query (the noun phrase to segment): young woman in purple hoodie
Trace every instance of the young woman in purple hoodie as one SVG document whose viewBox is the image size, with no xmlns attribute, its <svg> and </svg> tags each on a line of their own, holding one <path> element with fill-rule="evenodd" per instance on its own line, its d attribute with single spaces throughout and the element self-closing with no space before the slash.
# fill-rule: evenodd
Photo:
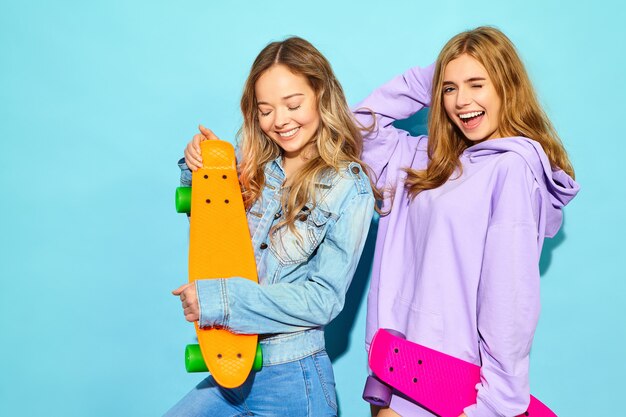
<svg viewBox="0 0 626 417">
<path fill-rule="evenodd" d="M 366 138 L 363 159 L 377 175 L 377 186 L 387 191 L 384 207 L 390 213 L 380 218 L 368 303 L 366 346 L 378 328 L 391 328 L 404 333 L 407 339 L 481 366 L 481 381 L 477 386 L 477 402 L 465 408 L 462 416 L 473 417 L 514 416 L 524 412 L 529 404 L 529 353 L 540 310 L 539 279 L 539 260 L 544 238 L 557 234 L 562 221 L 562 208 L 579 192 L 572 167 L 561 142 L 538 102 L 524 67 L 510 40 L 498 30 L 490 27 L 481 27 L 455 36 L 445 45 L 433 67 L 411 69 L 377 89 L 356 108 L 357 117 L 363 125 L 376 125 Z M 379 416 L 434 416 L 414 402 L 394 392 L 390 407 L 372 411 Z M 429 136 L 414 137 L 392 125 L 394 121 L 408 118 L 424 107 L 429 107 Z"/>
</svg>

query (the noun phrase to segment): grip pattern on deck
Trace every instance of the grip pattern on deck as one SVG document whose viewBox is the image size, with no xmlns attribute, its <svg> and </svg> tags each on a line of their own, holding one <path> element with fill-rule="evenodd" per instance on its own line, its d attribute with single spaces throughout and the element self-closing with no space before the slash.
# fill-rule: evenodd
<svg viewBox="0 0 626 417">
<path fill-rule="evenodd" d="M 240 277 L 258 282 L 255 261 L 240 188 L 237 176 L 234 149 L 228 142 L 213 140 L 201 142 L 202 157 L 204 166 L 192 174 L 192 194 L 190 228 L 189 267 L 189 280 Z M 239 386 L 245 381 L 252 367 L 256 353 L 258 335 L 236 335 L 222 329 L 201 329 L 196 325 L 198 339 L 204 360 L 216 381 L 223 387 L 232 388 Z"/>
<path fill-rule="evenodd" d="M 466 406 L 476 403 L 477 392 L 475 387 L 480 381 L 480 370 L 479 366 L 392 335 L 384 329 L 379 329 L 373 339 L 369 350 L 369 363 L 372 370 L 379 379 L 411 398 L 425 408 L 442 417 L 458 417 Z M 557 417 L 550 409 L 531 395 L 529 409 L 519 416 L 540 417 Z"/>
</svg>

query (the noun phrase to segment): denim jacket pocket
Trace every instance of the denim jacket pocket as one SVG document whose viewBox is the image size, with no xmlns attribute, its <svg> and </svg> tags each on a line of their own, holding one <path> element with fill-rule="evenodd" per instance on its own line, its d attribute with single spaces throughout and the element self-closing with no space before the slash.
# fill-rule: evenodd
<svg viewBox="0 0 626 417">
<path fill-rule="evenodd" d="M 323 239 L 326 233 L 329 221 L 332 217 L 331 213 L 315 207 L 311 212 L 305 208 L 298 215 L 295 222 L 295 227 L 297 234 L 293 232 L 285 225 L 273 233 L 271 241 L 270 248 L 272 252 L 283 265 L 301 263 L 309 258 Z"/>
</svg>

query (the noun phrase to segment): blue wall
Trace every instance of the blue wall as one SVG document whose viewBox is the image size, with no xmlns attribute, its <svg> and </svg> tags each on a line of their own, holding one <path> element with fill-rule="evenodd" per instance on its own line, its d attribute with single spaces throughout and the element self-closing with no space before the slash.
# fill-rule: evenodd
<svg viewBox="0 0 626 417">
<path fill-rule="evenodd" d="M 168 293 L 186 280 L 187 220 L 174 212 L 172 199 L 179 175 L 175 162 L 200 122 L 212 128 L 223 139 L 232 140 L 241 120 L 237 102 L 252 59 L 267 42 L 295 34 L 309 39 L 329 58 L 353 105 L 371 90 L 411 65 L 431 63 L 447 39 L 459 31 L 482 24 L 493 24 L 504 30 L 518 46 L 544 105 L 570 151 L 583 190 L 566 211 L 563 233 L 547 244 L 542 263 L 542 313 L 532 352 L 532 391 L 562 416 L 614 415 L 623 409 L 626 330 L 626 274 L 623 269 L 626 189 L 622 183 L 626 150 L 622 123 L 626 93 L 624 51 L 626 7 L 620 1 L 568 2 L 529 0 L 523 2 L 442 0 L 435 5 L 411 1 L 222 2 L 112 1 L 2 1 L 0 12 L 0 184 L 3 193 L 0 216 L 0 416 L 159 416 L 202 377 L 184 373 L 181 361 L 182 346 L 193 339 L 192 326 L 183 321 L 179 301 Z M 342 416 L 367 415 L 367 406 L 360 399 L 366 357 L 363 347 L 365 302 L 368 272 L 364 264 L 355 282 L 347 309 L 329 331 Z"/>
</svg>

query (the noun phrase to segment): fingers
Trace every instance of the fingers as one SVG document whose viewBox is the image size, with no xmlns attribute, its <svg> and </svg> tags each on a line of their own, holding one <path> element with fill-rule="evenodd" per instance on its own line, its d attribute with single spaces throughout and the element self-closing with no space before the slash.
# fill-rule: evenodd
<svg viewBox="0 0 626 417">
<path fill-rule="evenodd" d="M 202 135 L 208 140 L 219 140 L 219 139 L 211 130 L 207 128 L 202 125 L 199 125 L 199 129 Z"/>
<path fill-rule="evenodd" d="M 193 136 L 192 140 L 187 145 L 184 152 L 186 165 L 194 172 L 203 167 L 200 143 L 206 140 L 219 140 L 219 138 L 209 129 L 199 124 L 200 133 Z"/>
<path fill-rule="evenodd" d="M 196 134 L 192 139 L 187 145 L 184 152 L 186 164 L 193 171 L 195 171 L 203 166 L 202 161 L 200 145 L 200 141 L 207 140 L 202 134 Z"/>
<path fill-rule="evenodd" d="M 178 288 L 172 291 L 172 294 L 176 296 L 180 296 L 183 291 L 189 284 L 183 284 Z"/>
<path fill-rule="evenodd" d="M 204 135 L 200 134 L 196 134 L 192 139 L 192 140 L 189 145 L 191 145 L 190 147 L 193 152 L 194 156 L 195 156 L 201 160 L 201 151 L 200 142 L 207 140 Z"/>
<path fill-rule="evenodd" d="M 183 309 L 183 313 L 186 320 L 190 322 L 194 322 L 199 320 L 199 310 L 196 305 L 195 302 L 193 305 L 189 305 Z"/>
<path fill-rule="evenodd" d="M 189 309 L 185 309 L 184 312 L 185 319 L 189 322 L 195 322 L 199 320 L 199 314 L 197 310 Z"/>
<path fill-rule="evenodd" d="M 192 283 L 187 283 L 172 291 L 172 294 L 180 297 L 184 315 L 186 320 L 190 322 L 194 322 L 199 320 L 199 309 L 195 285 Z"/>
<path fill-rule="evenodd" d="M 195 171 L 203 167 L 202 160 L 200 154 L 193 149 L 193 144 L 190 142 L 185 149 L 184 154 L 186 163 L 189 169 L 195 172 Z"/>
</svg>

